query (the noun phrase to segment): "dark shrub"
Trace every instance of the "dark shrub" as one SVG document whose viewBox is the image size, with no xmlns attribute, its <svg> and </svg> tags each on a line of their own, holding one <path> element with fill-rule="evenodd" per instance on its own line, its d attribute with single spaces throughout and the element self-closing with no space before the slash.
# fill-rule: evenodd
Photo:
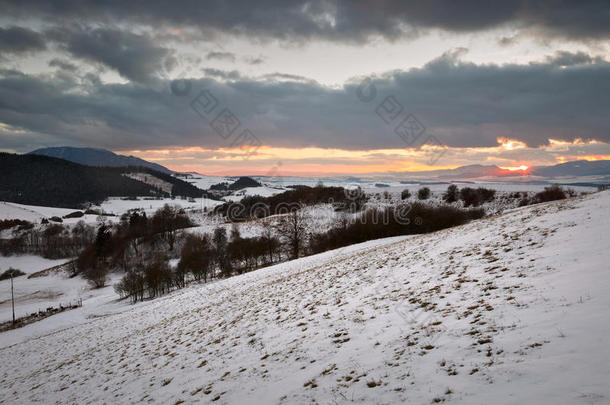
<svg viewBox="0 0 610 405">
<path fill-rule="evenodd" d="M 105 287 L 109 270 L 105 263 L 100 261 L 98 262 L 92 267 L 87 268 L 84 273 L 85 278 L 93 288 L 101 288 Z"/>
<path fill-rule="evenodd" d="M 404 189 L 401 193 L 401 198 L 402 200 L 407 199 L 411 197 L 411 194 L 409 190 L 408 189 Z"/>
<path fill-rule="evenodd" d="M 448 203 L 452 203 L 457 201 L 459 197 L 459 191 L 457 186 L 453 184 L 452 184 L 448 186 L 447 190 L 443 195 L 443 200 Z"/>
<path fill-rule="evenodd" d="M 181 251 L 180 261 L 178 265 L 178 268 L 191 272 L 193 276 L 196 280 L 202 280 L 207 281 L 208 276 L 211 272 L 213 262 L 214 250 L 208 235 L 199 235 L 189 234 L 186 238 L 185 242 Z"/>
<path fill-rule="evenodd" d="M 460 198 L 464 203 L 464 207 L 472 206 L 477 207 L 483 203 L 494 200 L 495 196 L 496 190 L 483 188 L 479 188 L 475 189 L 467 187 L 460 190 Z"/>
<path fill-rule="evenodd" d="M 30 222 L 25 220 L 13 219 L 8 219 L 4 220 L 0 220 L 0 231 L 6 230 L 16 226 L 20 226 L 20 227 L 24 226 L 28 227 L 29 225 L 33 226 L 34 225 Z M 29 228 L 24 228 L 27 229 L 31 229 L 31 227 Z"/>
<path fill-rule="evenodd" d="M 512 199 L 518 199 L 522 198 L 522 193 L 520 192 L 511 192 L 508 197 Z M 527 197 L 527 193 L 525 192 L 523 192 L 523 197 Z"/>
<path fill-rule="evenodd" d="M 170 291 L 173 283 L 179 288 L 183 288 L 185 285 L 185 277 L 186 273 L 183 268 L 177 268 L 175 272 L 172 272 L 166 257 L 160 253 L 155 255 L 154 259 L 149 264 L 144 267 L 144 282 L 148 291 L 148 295 L 152 298 Z"/>
<path fill-rule="evenodd" d="M 49 221 L 58 223 L 62 223 L 63 222 L 62 218 L 61 218 L 57 216 L 52 216 L 54 217 L 49 218 Z"/>
<path fill-rule="evenodd" d="M 553 185 L 548 187 L 545 187 L 544 191 L 534 194 L 534 200 L 538 203 L 551 201 L 565 199 L 567 196 L 565 190 L 561 187 L 557 185 Z"/>
<path fill-rule="evenodd" d="M 232 264 L 230 258 L 228 254 L 228 239 L 226 229 L 221 227 L 217 227 L 214 231 L 212 238 L 214 249 L 214 258 L 220 269 L 221 275 L 227 277 L 231 275 L 232 269 Z"/>
<path fill-rule="evenodd" d="M 30 222 L 22 219 L 3 219 L 1 220 L 0 221 L 0 231 L 4 231 L 6 229 L 10 229 L 15 226 L 19 226 L 19 230 L 24 229 L 31 229 L 35 225 Z"/>
<path fill-rule="evenodd" d="M 418 194 L 417 195 L 419 200 L 425 200 L 429 198 L 431 193 L 430 189 L 427 187 L 423 187 L 418 190 Z"/>
<path fill-rule="evenodd" d="M 477 191 L 480 197 L 480 199 L 482 203 L 492 201 L 495 199 L 496 190 L 492 189 L 482 188 L 478 188 Z"/>
<path fill-rule="evenodd" d="M 11 278 L 11 275 L 13 278 L 21 276 L 26 274 L 25 273 L 18 269 L 10 268 L 9 269 L 0 274 L 0 280 L 5 280 Z"/>
<path fill-rule="evenodd" d="M 114 287 L 115 291 L 122 297 L 130 297 L 133 303 L 144 299 L 145 281 L 144 272 L 142 268 L 138 268 L 134 269 L 128 270 L 124 277 Z"/>
<path fill-rule="evenodd" d="M 27 222 L 27 223 L 19 225 L 17 228 L 17 231 L 24 231 L 33 229 L 35 226 L 33 223 L 29 222 Z"/>
<path fill-rule="evenodd" d="M 479 219 L 485 214 L 483 209 L 466 210 L 450 206 L 432 207 L 419 203 L 392 208 L 367 210 L 349 224 L 329 230 L 328 232 L 312 235 L 310 244 L 311 252 L 316 253 L 374 239 L 393 236 L 425 233 L 463 224 L 473 219 Z"/>
<path fill-rule="evenodd" d="M 62 217 L 65 219 L 74 218 L 79 218 L 84 216 L 84 213 L 81 211 L 77 211 L 73 212 Z"/>
</svg>

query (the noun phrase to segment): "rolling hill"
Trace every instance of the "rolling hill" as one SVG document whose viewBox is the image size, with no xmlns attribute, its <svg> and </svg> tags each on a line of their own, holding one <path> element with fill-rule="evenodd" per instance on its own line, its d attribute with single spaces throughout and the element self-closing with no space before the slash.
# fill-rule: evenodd
<svg viewBox="0 0 610 405">
<path fill-rule="evenodd" d="M 162 173 L 172 174 L 172 171 L 161 165 L 154 163 L 132 156 L 119 155 L 104 149 L 81 147 L 51 147 L 34 150 L 28 154 L 42 155 L 66 160 L 83 165 L 101 167 L 126 167 L 133 166 L 146 167 Z"/>
<path fill-rule="evenodd" d="M 157 402 L 162 403 L 456 403 L 471 404 L 562 403 L 603 404 L 610 396 L 607 345 L 610 300 L 609 243 L 608 238 L 610 191 L 532 206 L 431 234 L 376 240 L 288 262 L 209 284 L 196 284 L 159 299 L 132 305 L 112 299 L 54 316 L 53 322 L 40 322 L 5 334 L 0 344 L 0 403 L 53 402 L 88 403 L 103 402 L 111 394 L 115 403 Z"/>
<path fill-rule="evenodd" d="M 200 197 L 205 193 L 190 184 L 164 173 L 154 171 L 148 168 L 132 167 L 101 167 L 85 166 L 62 159 L 33 154 L 23 155 L 0 153 L 0 171 L 2 178 L 0 185 L 0 201 L 5 201 L 23 204 L 73 208 L 88 202 L 97 203 L 111 196 L 140 196 L 155 195 L 166 196 L 170 194 L 150 184 L 127 177 L 126 173 L 145 172 L 171 185 L 171 194 L 192 197 Z"/>
</svg>

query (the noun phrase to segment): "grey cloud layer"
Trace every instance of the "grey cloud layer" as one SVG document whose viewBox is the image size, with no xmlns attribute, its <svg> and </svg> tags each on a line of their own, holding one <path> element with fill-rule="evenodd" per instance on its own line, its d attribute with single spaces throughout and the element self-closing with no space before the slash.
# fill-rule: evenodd
<svg viewBox="0 0 610 405">
<path fill-rule="evenodd" d="M 179 3 L 162 1 L 101 1 L 62 0 L 43 2 L 32 0 L 2 1 L 3 12 L 10 16 L 25 17 L 38 16 L 44 18 L 97 22 L 119 21 L 136 22 L 156 27 L 163 25 L 174 28 L 191 27 L 208 33 L 213 31 L 288 40 L 304 40 L 318 38 L 351 42 L 358 42 L 377 35 L 390 39 L 416 34 L 419 29 L 436 28 L 457 32 L 472 32 L 505 25 L 536 30 L 545 35 L 583 39 L 610 38 L 610 8 L 605 0 L 578 1 L 560 0 L 455 1 L 451 0 L 410 1 L 398 0 L 361 0 L 357 1 L 339 0 L 315 0 L 307 2 L 283 0 L 249 1 L 184 1 Z"/>
<path fill-rule="evenodd" d="M 76 25 L 70 28 L 55 28 L 48 31 L 47 35 L 53 40 L 58 43 L 62 49 L 74 56 L 94 63 L 98 63 L 115 70 L 123 77 L 136 82 L 145 83 L 153 82 L 166 63 L 172 64 L 172 51 L 159 45 L 149 36 L 116 29 L 104 28 L 87 28 Z"/>
<path fill-rule="evenodd" d="M 561 54 L 545 63 L 503 66 L 462 63 L 452 54 L 446 54 L 420 69 L 391 72 L 372 79 L 378 94 L 374 101 L 365 104 L 356 97 L 357 79 L 338 89 L 321 86 L 313 81 L 279 75 L 251 78 L 240 75 L 227 75 L 221 80 L 211 78 L 193 79 L 190 95 L 179 97 L 171 94 L 168 83 L 157 89 L 136 84 L 102 84 L 92 75 L 82 77 L 59 75 L 53 78 L 32 76 L 13 71 L 3 71 L 0 75 L 0 120 L 14 129 L 0 128 L 0 145 L 22 151 L 33 146 L 54 144 L 95 145 L 119 150 L 177 146 L 229 147 L 230 142 L 220 137 L 188 105 L 201 89 L 209 89 L 221 104 L 211 117 L 227 106 L 242 122 L 242 128 L 249 128 L 264 144 L 295 147 L 312 146 L 352 149 L 402 148 L 406 146 L 375 113 L 375 108 L 386 97 L 392 95 L 425 125 L 429 134 L 434 134 L 445 144 L 458 147 L 494 146 L 499 136 L 522 140 L 530 145 L 545 144 L 549 138 L 572 140 L 576 138 L 593 139 L 610 142 L 610 64 L 602 61 L 584 61 L 577 55 Z M 558 58 L 571 61 L 566 68 L 555 62 Z M 22 135 L 13 133 L 16 127 Z"/>
<path fill-rule="evenodd" d="M 46 49 L 46 44 L 42 35 L 36 31 L 26 28 L 16 26 L 12 26 L 7 28 L 0 27 L 0 54 L 18 54 L 33 51 L 40 51 Z"/>
<path fill-rule="evenodd" d="M 235 62 L 236 58 L 236 57 L 233 53 L 229 52 L 210 52 L 206 55 L 206 59 L 211 60 L 222 60 L 231 62 Z"/>
</svg>

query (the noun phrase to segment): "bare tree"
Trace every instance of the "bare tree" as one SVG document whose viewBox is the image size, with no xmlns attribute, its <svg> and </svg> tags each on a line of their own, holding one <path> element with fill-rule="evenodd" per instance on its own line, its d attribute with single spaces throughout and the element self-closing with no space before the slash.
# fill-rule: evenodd
<svg viewBox="0 0 610 405">
<path fill-rule="evenodd" d="M 228 240 L 226 232 L 226 229 L 222 227 L 219 227 L 214 230 L 213 237 L 213 244 L 214 242 L 216 260 L 219 266 L 222 276 L 231 276 L 232 268 L 230 259 L 228 256 Z"/>
<path fill-rule="evenodd" d="M 298 258 L 305 245 L 308 229 L 309 219 L 305 213 L 300 209 L 293 209 L 288 213 L 280 217 L 276 226 L 277 232 L 289 248 L 289 254 L 291 259 Z"/>
<path fill-rule="evenodd" d="M 266 219 L 262 221 L 263 230 L 260 240 L 263 245 L 267 263 L 273 263 L 276 255 L 280 256 L 279 255 L 280 242 L 278 238 L 273 235 L 273 225 L 271 221 Z M 278 257 L 278 260 L 281 260 L 281 257 Z"/>
<path fill-rule="evenodd" d="M 184 269 L 191 272 L 193 276 L 197 281 L 202 279 L 206 282 L 212 263 L 213 250 L 208 235 L 197 235 L 189 234 L 186 238 L 183 248 L 182 248 L 180 261 L 178 265 L 178 269 Z"/>
</svg>

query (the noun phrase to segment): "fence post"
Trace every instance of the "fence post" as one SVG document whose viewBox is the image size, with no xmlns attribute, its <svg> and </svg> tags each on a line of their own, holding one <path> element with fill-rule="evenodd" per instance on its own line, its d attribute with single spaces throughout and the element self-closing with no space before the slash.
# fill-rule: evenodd
<svg viewBox="0 0 610 405">
<path fill-rule="evenodd" d="M 14 325 L 15 321 L 15 311 L 14 298 L 13 279 L 13 273 L 12 269 L 10 273 L 11 277 L 11 292 L 12 310 L 12 322 Z"/>
</svg>

